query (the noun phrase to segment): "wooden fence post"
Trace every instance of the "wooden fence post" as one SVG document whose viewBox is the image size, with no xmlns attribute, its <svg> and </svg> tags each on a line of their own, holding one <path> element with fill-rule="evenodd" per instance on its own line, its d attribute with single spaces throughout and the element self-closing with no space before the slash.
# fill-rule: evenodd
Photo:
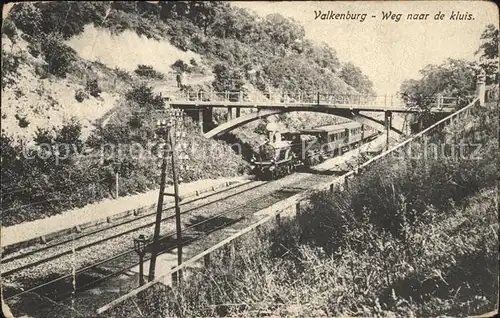
<svg viewBox="0 0 500 318">
<path fill-rule="evenodd" d="M 210 258 L 210 254 L 206 254 L 205 256 L 204 254 L 204 267 L 207 268 L 210 266 L 211 262 Z"/>
<path fill-rule="evenodd" d="M 175 271 L 173 272 L 172 272 L 171 276 L 172 282 L 172 286 L 175 287 L 178 285 L 178 273 L 179 272 Z M 172 266 L 172 269 L 176 267 L 177 266 Z"/>
</svg>

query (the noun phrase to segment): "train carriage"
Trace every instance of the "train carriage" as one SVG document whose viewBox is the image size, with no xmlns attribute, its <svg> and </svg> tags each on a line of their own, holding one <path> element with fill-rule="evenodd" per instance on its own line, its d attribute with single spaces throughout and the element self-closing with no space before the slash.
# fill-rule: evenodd
<svg viewBox="0 0 500 318">
<path fill-rule="evenodd" d="M 270 135 L 270 140 L 258 147 L 257 153 L 251 160 L 253 172 L 261 179 L 272 179 L 289 174 L 298 167 L 303 166 L 313 166 L 322 162 L 328 158 L 343 153 L 348 149 L 359 144 L 370 140 L 378 134 L 378 132 L 370 128 L 356 122 L 350 122 L 341 124 L 318 127 L 313 129 L 305 129 L 298 131 L 289 131 L 282 134 L 277 132 L 275 136 Z"/>
</svg>

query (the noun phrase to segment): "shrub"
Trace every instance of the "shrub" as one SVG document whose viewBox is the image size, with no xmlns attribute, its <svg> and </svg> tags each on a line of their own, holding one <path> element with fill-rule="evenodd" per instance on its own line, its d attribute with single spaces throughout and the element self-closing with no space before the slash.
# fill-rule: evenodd
<svg viewBox="0 0 500 318">
<path fill-rule="evenodd" d="M 26 118 L 25 116 L 21 116 L 17 114 L 16 113 L 15 117 L 18 121 L 18 123 L 19 127 L 24 128 L 28 127 L 28 126 L 30 123 Z"/>
<path fill-rule="evenodd" d="M 47 63 L 47 70 L 52 74 L 59 77 L 65 77 L 67 72 L 69 71 L 71 65 L 77 60 L 76 56 L 76 52 L 71 48 L 63 43 L 63 39 L 57 35 L 52 34 L 46 36 L 42 39 L 41 46 L 41 50 Z"/>
<path fill-rule="evenodd" d="M 171 67 L 175 70 L 179 72 L 184 72 L 188 71 L 189 67 L 190 66 L 183 61 L 179 59 L 174 63 L 173 63 Z"/>
<path fill-rule="evenodd" d="M 2 48 L 1 68 L 2 82 L 2 89 L 16 83 L 16 78 L 19 74 L 18 69 L 21 63 L 25 59 L 20 55 L 15 55 L 7 52 Z"/>
<path fill-rule="evenodd" d="M 154 79 L 164 79 L 164 75 L 161 72 L 154 70 L 152 66 L 146 65 L 138 65 L 137 69 L 134 72 L 140 76 L 141 76 Z"/>
<path fill-rule="evenodd" d="M 14 23 L 11 19 L 7 19 L 3 21 L 2 26 L 2 34 L 4 34 L 14 43 L 16 40 L 17 35 L 17 31 L 16 27 Z"/>
<path fill-rule="evenodd" d="M 101 90 L 98 85 L 98 83 L 97 79 L 89 79 L 91 80 L 87 80 L 86 85 L 85 91 L 89 93 L 90 95 L 94 97 L 98 97 L 102 91 Z"/>
<path fill-rule="evenodd" d="M 11 9 L 8 16 L 6 20 L 12 20 L 18 28 L 28 35 L 32 35 L 39 34 L 40 28 L 40 22 L 42 19 L 42 15 L 39 9 L 35 5 L 34 3 L 18 3 Z"/>
<path fill-rule="evenodd" d="M 115 73 L 118 77 L 119 78 L 126 82 L 131 82 L 133 79 L 131 74 L 125 70 L 118 68 L 117 66 L 114 70 Z"/>
<path fill-rule="evenodd" d="M 129 90 L 126 94 L 126 99 L 131 102 L 134 103 L 140 107 L 154 109 L 162 109 L 166 106 L 160 95 L 154 94 L 152 87 L 151 87 L 144 83 L 140 84 L 135 86 Z"/>
<path fill-rule="evenodd" d="M 82 90 L 83 89 L 78 89 L 75 93 L 75 99 L 80 103 L 84 101 L 84 100 L 89 98 L 89 96 L 86 91 Z"/>
<path fill-rule="evenodd" d="M 41 47 L 39 43 L 37 42 L 30 42 L 27 47 L 28 51 L 32 56 L 36 58 L 40 55 L 41 51 Z"/>
</svg>

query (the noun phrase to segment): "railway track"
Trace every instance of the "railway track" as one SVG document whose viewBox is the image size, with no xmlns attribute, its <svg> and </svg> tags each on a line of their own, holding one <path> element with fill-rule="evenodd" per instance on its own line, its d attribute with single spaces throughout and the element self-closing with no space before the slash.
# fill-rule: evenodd
<svg viewBox="0 0 500 318">
<path fill-rule="evenodd" d="M 21 252 L 8 258 L 2 259 L 2 277 L 4 281 L 18 279 L 22 278 L 22 272 L 34 267 L 47 263 L 52 262 L 58 259 L 89 248 L 97 246 L 108 241 L 133 234 L 138 231 L 154 226 L 154 220 L 156 213 L 150 213 L 127 220 L 76 236 L 71 235 L 71 237 L 36 249 L 32 249 L 25 252 Z M 206 196 L 182 203 L 183 210 L 182 215 L 189 215 L 201 208 L 205 207 L 223 200 L 237 196 L 247 191 L 251 191 L 265 185 L 265 182 L 251 181 Z M 162 226 L 175 218 L 175 214 L 166 215 L 162 220 Z M 174 207 L 169 207 L 163 211 L 173 211 Z M 207 202 L 209 198 L 213 199 Z"/>
<path fill-rule="evenodd" d="M 98 244 L 108 239 L 133 232 L 134 230 L 145 228 L 154 224 L 154 218 L 157 212 L 152 212 L 114 223 L 108 224 L 104 227 L 77 235 L 71 235 L 67 238 L 34 248 L 28 248 L 26 252 L 10 253 L 12 256 L 1 259 L 4 269 L 1 276 L 7 276 L 26 268 L 55 259 L 59 257 L 80 249 Z M 225 199 L 253 189 L 260 186 L 259 184 L 251 181 L 220 191 L 182 203 L 180 207 L 187 208 L 182 214 L 187 214 L 197 208 L 200 208 L 214 202 L 203 203 L 193 207 L 193 203 L 202 202 L 211 197 L 224 195 L 219 200 Z M 43 258 L 11 269 L 5 270 L 9 263 L 29 257 L 33 257 L 37 254 L 41 254 Z M 104 238 L 100 238 L 93 242 L 75 246 L 78 241 L 98 235 L 104 235 L 111 230 L 117 230 L 120 232 Z M 175 213 L 167 216 L 163 217 L 162 222 L 175 218 Z M 58 250 L 65 245 L 71 245 L 71 247 L 61 252 Z M 45 256 L 52 250 L 57 250 L 56 254 L 49 257 Z M 172 206 L 163 210 L 163 212 L 170 211 L 174 211 L 174 207 Z"/>
<path fill-rule="evenodd" d="M 67 290 L 66 293 L 59 293 L 60 290 L 67 289 L 69 282 L 60 280 L 61 285 L 57 288 L 53 288 L 42 295 L 58 301 L 62 299 L 75 291 L 85 290 L 96 285 L 101 282 L 128 271 L 140 264 L 135 249 L 130 249 L 98 263 L 76 271 L 76 282 L 82 281 L 81 284 L 75 284 L 73 290 Z M 198 241 L 222 228 L 235 224 L 246 218 L 262 206 L 268 206 L 274 203 L 292 195 L 291 193 L 280 193 L 279 191 L 262 198 L 252 200 L 228 210 L 222 212 L 198 222 L 192 224 L 183 229 L 183 246 Z M 164 235 L 159 239 L 163 242 L 160 254 L 170 252 L 177 248 L 176 233 L 174 231 Z M 73 280 L 73 275 L 66 275 L 65 279 L 69 280 Z M 78 275 L 87 275 L 86 279 L 80 280 Z M 143 260 L 147 261 L 151 258 L 148 256 Z M 89 279 L 89 275 L 94 277 Z M 151 247 L 150 243 L 147 247 Z"/>
<path fill-rule="evenodd" d="M 61 291 L 66 290 L 66 294 L 89 288 L 112 277 L 125 272 L 138 265 L 138 258 L 133 248 L 123 248 L 118 252 L 109 257 L 93 259 L 90 256 L 88 261 L 75 268 L 75 264 L 71 264 L 71 269 L 47 270 L 57 262 L 68 262 L 69 257 L 87 258 L 88 254 L 92 254 L 92 248 L 96 249 L 105 244 L 117 247 L 119 243 L 111 243 L 114 239 L 123 242 L 131 242 L 139 230 L 146 230 L 154 225 L 153 219 L 156 213 L 150 213 L 131 220 L 126 220 L 116 224 L 44 246 L 38 249 L 12 255 L 4 260 L 2 277 L 4 282 L 16 280 L 22 282 L 17 287 L 4 289 L 4 299 L 9 300 L 27 293 L 34 292 L 45 295 L 53 299 L 59 299 L 63 297 Z M 185 220 L 187 216 L 195 217 L 194 221 L 189 221 L 183 225 L 184 246 L 201 239 L 209 234 L 242 220 L 252 213 L 294 194 L 303 189 L 308 184 L 316 184 L 318 176 L 303 177 L 297 182 L 292 181 L 284 184 L 278 180 L 268 189 L 263 189 L 271 182 L 255 181 L 249 182 L 209 195 L 214 200 L 190 207 L 196 202 L 206 201 L 207 196 L 183 203 L 183 215 Z M 176 248 L 175 232 L 172 221 L 174 214 L 163 217 L 162 253 L 168 252 Z M 26 279 L 30 272 L 44 272 L 45 279 Z M 244 200 L 242 204 L 234 204 L 245 195 L 250 196 L 249 200 Z M 209 208 L 206 212 L 194 213 L 194 212 Z M 287 186 L 289 190 L 284 192 L 282 188 Z M 84 255 L 77 255 L 84 251 Z M 10 268 L 5 267 L 10 264 Z"/>
</svg>

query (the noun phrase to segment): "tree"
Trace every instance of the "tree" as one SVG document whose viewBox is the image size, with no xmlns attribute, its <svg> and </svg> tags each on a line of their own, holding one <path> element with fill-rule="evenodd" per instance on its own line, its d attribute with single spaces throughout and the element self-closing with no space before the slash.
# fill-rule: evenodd
<svg viewBox="0 0 500 318">
<path fill-rule="evenodd" d="M 498 58 L 499 30 L 493 25 L 491 24 L 486 27 L 481 36 L 482 43 L 479 48 L 475 53 L 476 55 L 480 53 L 482 57 L 489 59 L 493 59 Z"/>
<path fill-rule="evenodd" d="M 274 43 L 274 54 L 279 53 L 279 51 L 275 50 L 281 47 L 286 50 L 291 48 L 295 45 L 297 41 L 303 40 L 305 36 L 305 31 L 303 27 L 292 19 L 285 18 L 279 14 L 269 14 L 262 23 L 261 26 L 262 31 L 269 36 L 271 42 Z"/>
<path fill-rule="evenodd" d="M 70 47 L 64 44 L 63 39 L 59 35 L 53 34 L 49 34 L 42 39 L 41 46 L 41 50 L 47 63 L 47 69 L 50 73 L 63 78 L 70 69 L 71 65 L 76 61 L 77 57 L 76 51 L 75 51 Z"/>
<path fill-rule="evenodd" d="M 224 63 L 219 63 L 214 66 L 213 72 L 215 76 L 215 80 L 213 81 L 212 85 L 216 91 L 222 92 L 227 91 L 241 91 L 243 87 L 244 83 L 244 72 L 239 68 L 233 68 L 228 65 Z"/>
<path fill-rule="evenodd" d="M 373 94 L 373 83 L 369 80 L 367 76 L 362 73 L 361 69 L 350 62 L 348 62 L 340 69 L 339 77 L 346 83 L 355 89 L 362 94 Z"/>
<path fill-rule="evenodd" d="M 153 88 L 149 86 L 145 83 L 141 83 L 135 86 L 128 91 L 125 96 L 127 100 L 140 107 L 146 109 L 150 110 L 157 109 L 162 109 L 165 107 L 165 103 L 160 95 L 158 95 L 153 92 Z"/>
<path fill-rule="evenodd" d="M 487 76 L 487 84 L 491 84 L 493 82 L 498 81 L 498 71 L 499 66 L 498 62 L 499 30 L 493 25 L 488 25 L 481 35 L 481 44 L 479 48 L 475 53 L 475 55 L 479 55 L 480 60 L 480 64 L 486 72 Z"/>
<path fill-rule="evenodd" d="M 213 25 L 219 19 L 227 14 L 229 8 L 229 4 L 221 1 L 190 1 L 189 4 L 189 16 L 193 23 L 202 29 L 205 36 L 208 34 L 209 27 Z"/>
<path fill-rule="evenodd" d="M 319 46 L 311 46 L 307 52 L 307 56 L 312 59 L 313 59 L 316 64 L 323 68 L 327 68 L 333 72 L 337 72 L 340 67 L 340 64 L 335 52 L 327 43 L 323 43 Z"/>
</svg>

